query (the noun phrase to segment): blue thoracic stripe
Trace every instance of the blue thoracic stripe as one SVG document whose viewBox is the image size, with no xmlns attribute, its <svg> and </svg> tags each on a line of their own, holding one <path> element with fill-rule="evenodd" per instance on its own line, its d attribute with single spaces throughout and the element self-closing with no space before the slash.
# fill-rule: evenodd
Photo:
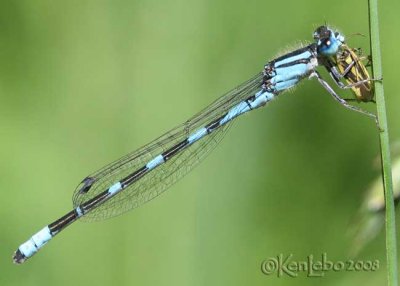
<svg viewBox="0 0 400 286">
<path fill-rule="evenodd" d="M 288 67 L 282 68 L 277 68 L 276 70 L 278 74 L 273 79 L 272 77 L 271 82 L 277 82 L 289 80 L 293 79 L 294 77 L 298 77 L 302 76 L 306 73 L 308 68 L 306 64 L 296 64 L 296 65 Z"/>
</svg>

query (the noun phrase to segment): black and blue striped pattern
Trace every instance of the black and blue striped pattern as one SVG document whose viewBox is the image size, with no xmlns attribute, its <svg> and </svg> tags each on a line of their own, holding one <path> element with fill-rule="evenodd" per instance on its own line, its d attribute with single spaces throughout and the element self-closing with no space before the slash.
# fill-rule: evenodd
<svg viewBox="0 0 400 286">
<path fill-rule="evenodd" d="M 78 219 L 91 221 L 104 219 L 118 215 L 139 206 L 160 194 L 199 163 L 218 143 L 223 137 L 231 122 L 240 115 L 265 105 L 281 93 L 293 87 L 304 78 L 311 77 L 317 77 L 324 87 L 330 91 L 321 81 L 316 69 L 320 62 L 317 43 L 313 43 L 277 58 L 267 63 L 263 71 L 219 99 L 184 123 L 138 150 L 119 159 L 85 178 L 75 191 L 73 197 L 74 209 L 59 219 L 44 228 L 19 247 L 14 256 L 14 262 L 21 263 L 32 256 L 52 238 L 67 226 Z"/>
</svg>

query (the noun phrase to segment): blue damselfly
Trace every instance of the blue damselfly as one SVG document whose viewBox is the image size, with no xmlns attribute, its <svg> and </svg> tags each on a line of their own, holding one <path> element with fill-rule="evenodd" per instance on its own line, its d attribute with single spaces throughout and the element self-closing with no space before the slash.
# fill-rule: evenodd
<svg viewBox="0 0 400 286">
<path fill-rule="evenodd" d="M 332 96 L 346 107 L 359 112 L 366 113 L 360 109 L 343 103 L 341 99 L 319 74 L 316 69 L 325 58 L 324 54 L 318 54 L 322 47 L 315 42 L 270 61 L 265 65 L 263 71 L 223 96 L 181 125 L 171 130 L 152 142 L 108 165 L 83 179 L 73 194 L 73 203 L 74 209 L 59 219 L 43 228 L 18 248 L 13 257 L 14 263 L 21 263 L 32 256 L 40 249 L 53 237 L 73 222 L 79 219 L 89 221 L 97 221 L 115 216 L 137 207 L 159 195 L 170 186 L 186 174 L 204 158 L 220 141 L 234 119 L 245 113 L 263 106 L 285 91 L 293 87 L 303 79 L 315 77 Z M 325 44 L 325 31 L 319 34 L 318 40 Z"/>
</svg>

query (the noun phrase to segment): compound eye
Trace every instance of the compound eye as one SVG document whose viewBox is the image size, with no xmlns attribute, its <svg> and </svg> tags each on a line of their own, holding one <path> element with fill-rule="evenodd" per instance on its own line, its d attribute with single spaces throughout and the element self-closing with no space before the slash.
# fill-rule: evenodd
<svg viewBox="0 0 400 286">
<path fill-rule="evenodd" d="M 330 36 L 330 33 L 327 27 L 325 26 L 321 26 L 319 27 L 315 30 L 314 35 L 313 34 L 314 39 L 319 40 Z"/>
</svg>

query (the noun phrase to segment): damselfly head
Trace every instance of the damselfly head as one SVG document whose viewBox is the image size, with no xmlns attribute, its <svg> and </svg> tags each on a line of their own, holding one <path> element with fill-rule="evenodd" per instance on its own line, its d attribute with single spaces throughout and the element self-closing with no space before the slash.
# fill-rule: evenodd
<svg viewBox="0 0 400 286">
<path fill-rule="evenodd" d="M 318 41 L 324 39 L 333 37 L 334 39 L 343 43 L 345 41 L 345 37 L 338 31 L 325 25 L 323 26 L 321 26 L 316 29 L 313 34 L 313 38 Z"/>
<path fill-rule="evenodd" d="M 314 39 L 319 41 L 320 40 L 325 38 L 329 38 L 331 35 L 331 30 L 326 26 L 320 26 L 314 31 L 313 36 Z"/>
<path fill-rule="evenodd" d="M 326 26 L 319 26 L 315 31 L 313 35 L 314 38 L 317 42 L 317 49 L 318 53 L 324 56 L 331 56 L 335 55 L 338 51 L 340 47 L 344 42 L 345 41 L 345 37 L 337 31 L 335 31 L 330 28 Z"/>
</svg>

